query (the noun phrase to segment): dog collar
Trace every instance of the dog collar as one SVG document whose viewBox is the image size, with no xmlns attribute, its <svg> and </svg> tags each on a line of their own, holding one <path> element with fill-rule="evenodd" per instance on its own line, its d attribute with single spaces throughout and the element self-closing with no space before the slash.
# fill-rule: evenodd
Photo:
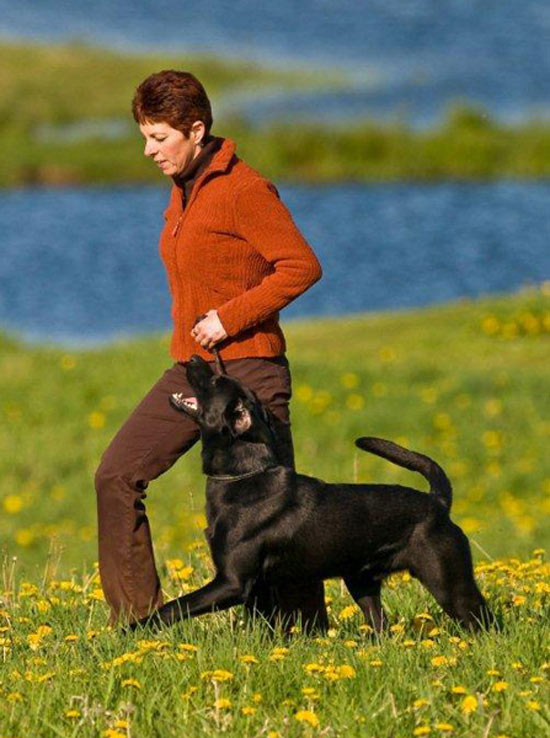
<svg viewBox="0 0 550 738">
<path fill-rule="evenodd" d="M 207 478 L 212 480 L 219 481 L 236 481 L 241 480 L 255 476 L 271 469 L 274 469 L 276 465 L 268 466 L 253 470 L 249 472 L 238 475 L 207 475 Z"/>
</svg>

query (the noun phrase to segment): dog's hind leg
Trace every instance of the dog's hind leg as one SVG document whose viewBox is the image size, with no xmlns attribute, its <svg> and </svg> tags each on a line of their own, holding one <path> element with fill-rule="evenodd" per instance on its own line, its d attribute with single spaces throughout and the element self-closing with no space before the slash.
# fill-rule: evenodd
<svg viewBox="0 0 550 738">
<path fill-rule="evenodd" d="M 462 626 L 473 631 L 490 626 L 495 620 L 475 581 L 471 556 L 468 540 L 459 527 L 451 523 L 451 527 L 442 532 L 433 533 L 422 542 L 415 542 L 414 564 L 409 567 L 410 573 L 414 576 L 428 589 L 445 612 Z"/>
<path fill-rule="evenodd" d="M 360 608 L 365 618 L 367 624 L 371 626 L 375 632 L 380 633 L 383 631 L 387 624 L 386 618 L 382 607 L 380 594 L 381 588 L 381 582 L 364 573 L 359 573 L 344 578 L 345 585 L 353 598 Z"/>
</svg>

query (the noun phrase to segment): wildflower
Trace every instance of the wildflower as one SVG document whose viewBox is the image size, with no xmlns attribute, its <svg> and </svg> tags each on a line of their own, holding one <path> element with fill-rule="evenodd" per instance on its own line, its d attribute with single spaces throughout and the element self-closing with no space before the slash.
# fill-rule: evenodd
<svg viewBox="0 0 550 738">
<path fill-rule="evenodd" d="M 97 411 L 92 411 L 88 416 L 88 425 L 93 429 L 99 429 L 104 427 L 106 418 L 103 412 Z"/>
<path fill-rule="evenodd" d="M 294 717 L 297 721 L 301 722 L 305 722 L 313 727 L 317 727 L 319 724 L 319 720 L 316 714 L 308 710 L 302 710 L 295 713 Z"/>
<path fill-rule="evenodd" d="M 467 695 L 463 700 L 461 704 L 461 710 L 464 714 L 468 715 L 476 710 L 478 706 L 477 698 L 471 695 Z"/>
<path fill-rule="evenodd" d="M 350 679 L 356 677 L 356 670 L 352 666 L 344 664 L 338 667 L 337 670 L 338 674 L 341 679 Z"/>
<path fill-rule="evenodd" d="M 65 711 L 65 717 L 72 718 L 78 718 L 80 715 L 80 711 L 75 709 L 70 709 Z"/>
<path fill-rule="evenodd" d="M 315 689 L 310 687 L 305 687 L 307 688 L 302 688 L 302 694 L 310 699 L 315 700 L 320 698 L 319 692 Z"/>
<path fill-rule="evenodd" d="M 216 682 L 223 682 L 232 680 L 234 677 L 233 673 L 226 670 L 218 669 L 217 670 L 202 672 L 201 675 L 201 679 L 210 679 Z"/>
<path fill-rule="evenodd" d="M 539 702 L 534 700 L 532 700 L 527 702 L 527 706 L 530 710 L 535 711 L 539 711 L 541 707 Z"/>
<path fill-rule="evenodd" d="M 240 661 L 244 664 L 256 664 L 258 663 L 258 659 L 254 656 L 249 654 L 245 654 L 240 657 Z"/>
<path fill-rule="evenodd" d="M 395 624 L 391 626 L 390 627 L 390 631 L 393 633 L 399 634 L 404 632 L 404 626 L 401 624 Z"/>
<path fill-rule="evenodd" d="M 4 510 L 10 514 L 16 514 L 22 509 L 23 505 L 23 501 L 20 495 L 7 495 L 3 501 Z"/>
<path fill-rule="evenodd" d="M 496 692 L 500 692 L 505 691 L 508 687 L 508 683 L 504 681 L 498 681 L 493 684 L 492 690 Z"/>
<path fill-rule="evenodd" d="M 108 729 L 104 731 L 103 730 L 102 737 L 105 738 L 126 738 L 126 735 L 114 729 Z"/>
<path fill-rule="evenodd" d="M 309 663 L 304 666 L 304 669 L 309 673 L 316 673 L 323 672 L 325 668 L 325 667 L 317 663 L 313 662 L 314 663 Z"/>
<path fill-rule="evenodd" d="M 243 706 L 241 710 L 241 711 L 244 716 L 251 716 L 255 714 L 257 708 L 256 708 L 252 706 Z"/>
<path fill-rule="evenodd" d="M 450 691 L 454 694 L 466 694 L 467 691 L 465 687 L 461 685 L 456 685 L 458 686 L 453 686 Z"/>
<path fill-rule="evenodd" d="M 272 651 L 269 657 L 268 657 L 270 661 L 279 661 L 283 660 L 288 653 L 289 649 L 285 647 L 275 647 Z"/>
<path fill-rule="evenodd" d="M 449 659 L 447 657 L 440 655 L 442 656 L 437 656 L 432 658 L 431 660 L 431 664 L 436 667 L 447 665 L 449 663 Z"/>
<path fill-rule="evenodd" d="M 434 727 L 439 730 L 443 732 L 453 732 L 455 729 L 452 725 L 448 723 L 440 722 L 441 723 L 436 723 Z"/>
<path fill-rule="evenodd" d="M 423 736 L 428 735 L 431 731 L 430 727 L 426 725 L 421 725 L 414 729 L 413 734 L 415 736 Z"/>
<path fill-rule="evenodd" d="M 252 696 L 252 701 L 256 703 L 257 704 L 261 702 L 263 698 L 261 694 L 262 693 L 254 693 Z"/>
<path fill-rule="evenodd" d="M 340 620 L 346 620 L 352 618 L 358 611 L 357 605 L 349 605 L 341 610 L 338 616 Z"/>
<path fill-rule="evenodd" d="M 137 679 L 133 678 L 129 678 L 122 681 L 122 687 L 127 686 L 136 687 L 134 688 L 141 689 L 141 685 L 139 681 Z"/>
<path fill-rule="evenodd" d="M 61 357 L 60 361 L 60 365 L 63 370 L 69 371 L 75 368 L 77 362 L 74 356 L 67 354 Z"/>
<path fill-rule="evenodd" d="M 231 708 L 232 703 L 229 699 L 225 698 L 217 698 L 214 703 L 214 707 L 217 709 L 227 709 Z"/>
<path fill-rule="evenodd" d="M 413 701 L 413 708 L 415 709 L 419 709 L 422 707 L 429 705 L 429 700 L 424 698 L 419 698 Z"/>
<path fill-rule="evenodd" d="M 376 668 L 381 666 L 383 665 L 383 661 L 381 660 L 373 660 L 369 662 L 371 666 Z"/>
<path fill-rule="evenodd" d="M 340 382 L 343 387 L 347 389 L 353 389 L 358 386 L 359 382 L 359 378 L 357 374 L 351 372 L 347 372 L 340 376 Z"/>
</svg>

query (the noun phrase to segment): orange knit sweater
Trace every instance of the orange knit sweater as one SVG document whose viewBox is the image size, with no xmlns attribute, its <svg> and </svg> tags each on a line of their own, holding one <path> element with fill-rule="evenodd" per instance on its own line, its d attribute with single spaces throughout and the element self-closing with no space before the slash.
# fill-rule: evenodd
<svg viewBox="0 0 550 738">
<path fill-rule="evenodd" d="M 170 202 L 164 214 L 166 223 L 160 238 L 160 251 L 167 273 L 172 299 L 173 332 L 170 352 L 177 361 L 187 361 L 194 352 L 211 361 L 212 355 L 195 342 L 190 333 L 196 318 L 211 309 L 217 309 L 219 317 L 229 337 L 219 347 L 224 359 L 277 356 L 285 352 L 285 342 L 278 320 L 278 311 L 307 289 L 321 277 L 321 267 L 313 252 L 298 230 L 288 210 L 280 200 L 275 186 L 235 155 L 235 142 L 225 138 L 223 144 L 197 179 L 184 209 L 182 203 L 182 191 L 176 184 L 172 188 Z"/>
</svg>

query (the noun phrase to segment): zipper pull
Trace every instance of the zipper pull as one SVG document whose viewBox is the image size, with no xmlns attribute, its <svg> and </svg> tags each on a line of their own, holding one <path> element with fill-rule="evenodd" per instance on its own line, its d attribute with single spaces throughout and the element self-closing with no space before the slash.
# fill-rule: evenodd
<svg viewBox="0 0 550 738">
<path fill-rule="evenodd" d="M 177 234 L 179 230 L 180 225 L 182 220 L 183 214 L 180 214 L 173 230 L 172 231 L 172 235 L 174 238 Z"/>
</svg>

